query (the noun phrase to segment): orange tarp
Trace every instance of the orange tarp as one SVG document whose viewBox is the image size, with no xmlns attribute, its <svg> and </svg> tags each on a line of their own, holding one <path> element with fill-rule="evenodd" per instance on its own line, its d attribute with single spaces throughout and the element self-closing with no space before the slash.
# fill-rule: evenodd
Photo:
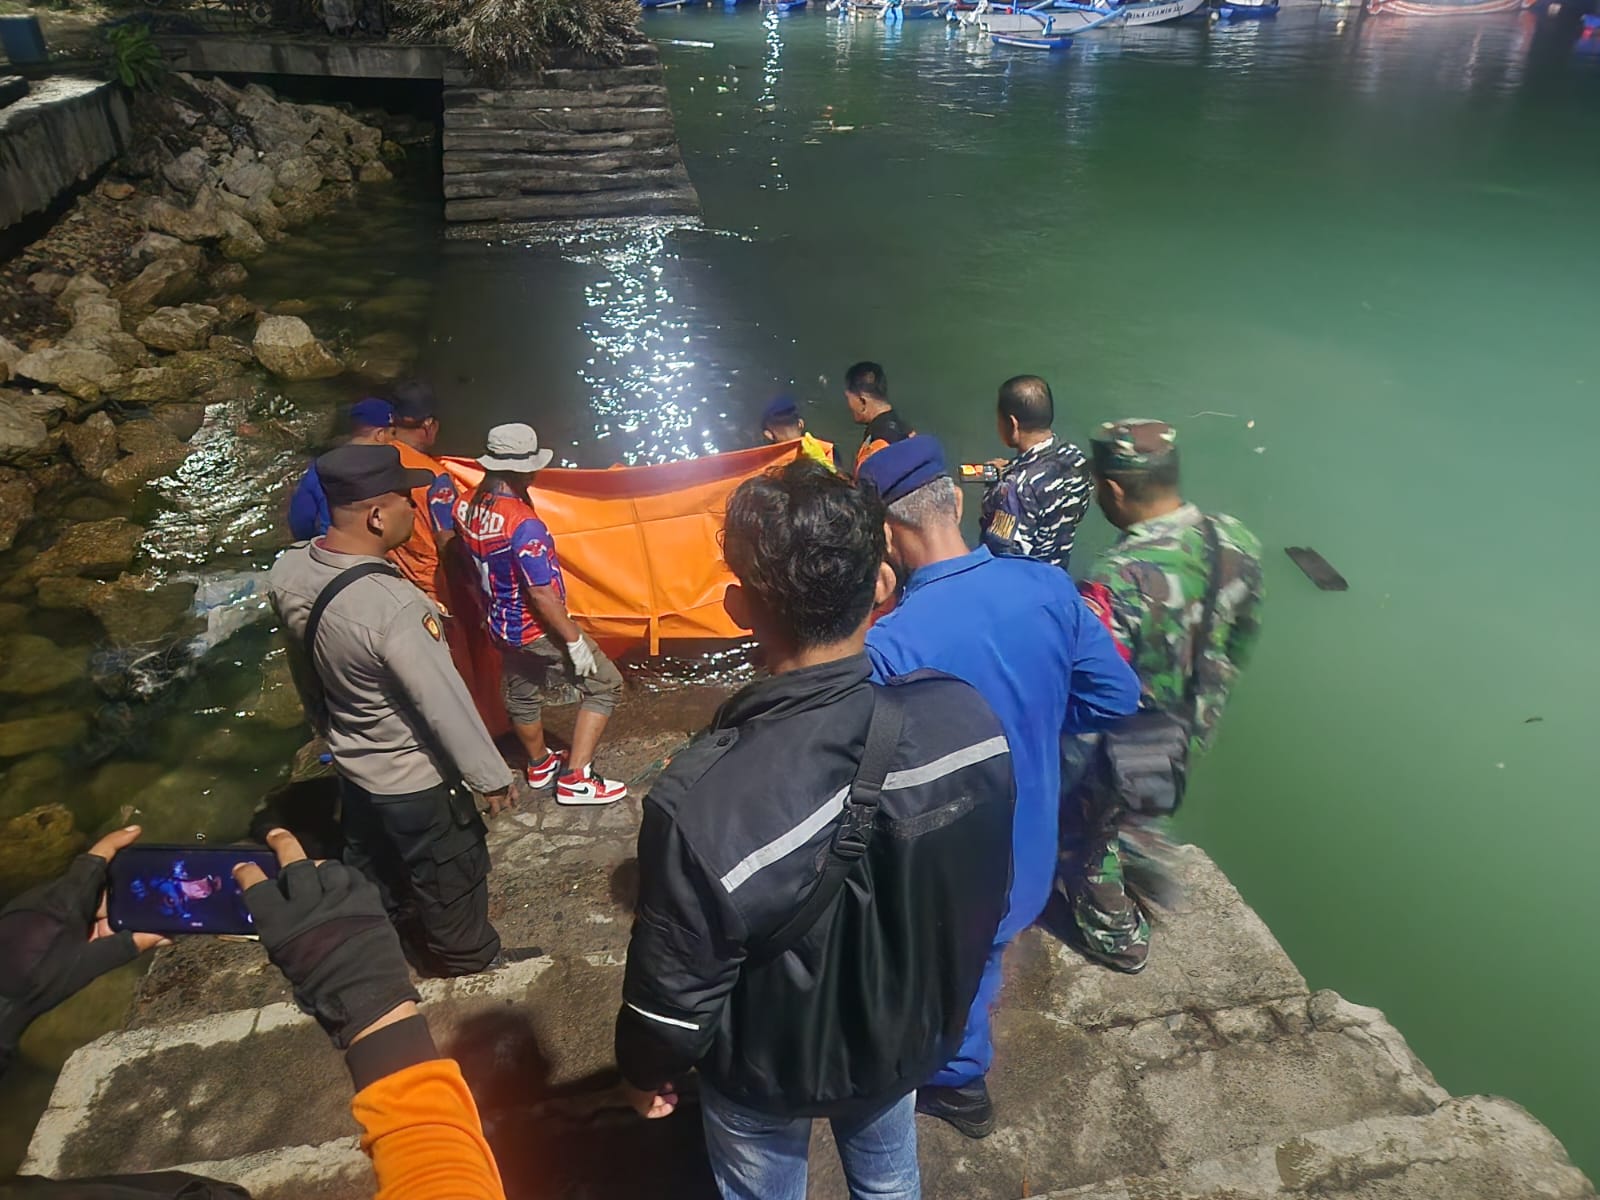
<svg viewBox="0 0 1600 1200">
<path fill-rule="evenodd" d="M 571 616 L 595 639 L 611 646 L 643 642 L 656 655 L 663 639 L 736 639 L 746 636 L 723 611 L 724 592 L 733 579 L 723 560 L 719 540 L 727 499 L 741 481 L 795 460 L 801 443 L 794 441 L 674 463 L 603 470 L 547 469 L 538 473 L 532 493 L 534 505 L 556 540 Z M 445 458 L 445 464 L 465 499 L 482 479 L 483 471 L 473 459 Z"/>
</svg>

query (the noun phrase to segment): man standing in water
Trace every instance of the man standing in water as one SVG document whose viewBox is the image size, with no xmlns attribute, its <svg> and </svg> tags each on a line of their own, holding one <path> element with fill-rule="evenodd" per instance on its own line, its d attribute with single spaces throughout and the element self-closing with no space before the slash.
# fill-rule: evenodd
<svg viewBox="0 0 1600 1200">
<path fill-rule="evenodd" d="M 1066 569 L 1078 525 L 1088 509 L 1094 488 L 1083 453 L 1071 442 L 1058 438 L 1053 430 L 1054 411 L 1053 396 L 1047 382 L 1039 376 L 1023 375 L 1007 380 L 999 389 L 997 408 L 998 433 L 1005 444 L 1017 452 L 1013 459 L 996 461 L 1001 477 L 984 492 L 980 525 L 983 543 L 994 553 L 1028 556 Z"/>
<path fill-rule="evenodd" d="M 1163 421 L 1131 419 L 1104 424 L 1090 444 L 1097 504 L 1122 535 L 1101 557 L 1080 589 L 1087 603 L 1104 620 L 1140 678 L 1142 709 L 1177 715 L 1191 730 L 1190 753 L 1199 754 L 1210 744 L 1230 690 L 1259 634 L 1263 590 L 1259 540 L 1234 517 L 1204 514 L 1181 498 L 1176 431 Z M 1126 889 L 1119 829 L 1128 814 L 1099 771 L 1090 770 L 1069 795 L 1064 808 L 1060 876 L 1071 912 L 1050 923 L 1088 957 L 1116 970 L 1135 973 L 1146 964 L 1151 931 L 1146 913 Z M 1095 746 L 1083 750 L 1092 760 Z"/>
<path fill-rule="evenodd" d="M 960 528 L 961 494 L 947 471 L 938 440 L 925 436 L 894 444 L 865 461 L 862 480 L 887 502 L 887 560 L 903 582 L 902 600 L 867 634 L 866 649 L 878 680 L 931 667 L 971 684 L 999 718 L 1012 752 L 1017 787 L 1009 910 L 994 939 L 959 1052 L 918 1091 L 918 1110 L 945 1120 L 969 1137 L 985 1137 L 995 1125 L 985 1077 L 991 1064 L 990 1011 L 999 993 L 1002 951 L 1043 911 L 1055 879 L 1062 735 L 1101 728 L 1136 710 L 1139 686 L 1104 627 L 1083 604 L 1066 573 L 1033 559 L 995 556 L 986 548 L 968 550 Z"/>
<path fill-rule="evenodd" d="M 853 421 L 864 427 L 862 440 L 851 473 L 859 478 L 862 465 L 871 455 L 888 446 L 915 436 L 915 431 L 890 407 L 886 373 L 880 364 L 864 361 L 851 366 L 845 375 L 844 392 Z"/>
<path fill-rule="evenodd" d="M 327 501 L 314 462 L 307 467 L 290 502 L 288 513 L 288 525 L 295 540 L 308 540 L 326 533 L 331 520 Z M 348 444 L 384 444 L 390 441 L 394 423 L 393 409 L 386 400 L 367 398 L 350 405 L 348 416 L 351 432 Z"/>
<path fill-rule="evenodd" d="M 566 588 L 553 537 L 534 509 L 529 492 L 535 473 L 549 464 L 553 452 L 540 448 L 536 432 L 525 423 L 499 425 L 488 432 L 486 453 L 478 460 L 486 474 L 470 500 L 460 503 L 457 516 L 464 543 L 477 567 L 488 608 L 488 627 L 502 655 L 502 694 L 515 731 L 528 757 L 527 782 L 537 790 L 556 784 L 555 800 L 562 805 L 605 805 L 627 796 L 626 784 L 597 776 L 591 768 L 599 741 L 622 693 L 622 677 L 613 663 L 572 619 L 567 610 Z M 576 687 L 583 697 L 568 752 L 550 752 L 541 718 L 545 687 L 558 679 Z"/>
<path fill-rule="evenodd" d="M 411 962 L 423 974 L 450 977 L 489 968 L 501 947 L 488 917 L 486 829 L 468 788 L 483 795 L 493 814 L 510 807 L 511 773 L 481 721 L 444 642 L 440 613 L 424 594 L 397 573 L 385 556 L 410 537 L 415 514 L 410 494 L 430 483 L 426 472 L 405 469 L 393 445 L 344 445 L 316 461 L 333 520 L 324 538 L 287 549 L 268 573 L 268 590 L 278 617 L 290 635 L 290 665 L 311 725 L 327 739 L 341 783 L 341 821 L 347 862 L 377 883 Z"/>
<path fill-rule="evenodd" d="M 394 427 L 391 436 L 405 468 L 428 473 L 429 481 L 413 490 L 412 499 L 418 515 L 411 538 L 390 552 L 390 561 L 448 617 L 447 591 L 442 573 L 442 555 L 455 532 L 454 511 L 458 496 L 452 479 L 441 462 L 430 455 L 439 433 L 437 403 L 431 388 L 419 379 L 399 383 L 393 390 Z"/>
</svg>

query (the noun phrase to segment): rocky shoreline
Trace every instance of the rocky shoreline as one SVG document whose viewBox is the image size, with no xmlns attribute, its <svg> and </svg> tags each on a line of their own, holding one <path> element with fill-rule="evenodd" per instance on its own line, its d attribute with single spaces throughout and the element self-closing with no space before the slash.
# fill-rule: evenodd
<svg viewBox="0 0 1600 1200">
<path fill-rule="evenodd" d="M 209 406 L 249 397 L 261 388 L 343 376 L 369 384 L 394 379 L 408 370 L 415 348 L 393 332 L 350 341 L 322 340 L 290 302 L 266 309 L 247 297 L 251 265 L 289 232 L 359 198 L 359 189 L 391 182 L 389 162 L 404 153 L 375 117 L 338 106 L 285 102 L 263 87 L 175 76 L 164 93 L 134 97 L 132 145 L 102 179 L 0 270 L 0 552 L 0 749 L 7 802 L 0 809 L 0 898 L 56 872 L 87 837 L 71 810 L 49 796 L 60 782 L 58 753 L 86 736 L 85 713 L 58 709 L 49 697 L 86 676 L 89 653 L 54 641 L 25 617 L 54 614 L 93 627 L 101 644 L 145 645 L 181 631 L 190 615 L 196 585 L 134 570 L 148 526 L 137 522 L 145 486 L 182 468 Z"/>
</svg>

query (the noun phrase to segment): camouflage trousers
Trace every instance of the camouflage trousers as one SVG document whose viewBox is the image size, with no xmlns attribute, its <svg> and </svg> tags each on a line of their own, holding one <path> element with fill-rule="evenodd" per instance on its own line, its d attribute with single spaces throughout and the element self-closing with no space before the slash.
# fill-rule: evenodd
<svg viewBox="0 0 1600 1200">
<path fill-rule="evenodd" d="M 1055 923 L 1058 931 L 1085 956 L 1120 971 L 1133 972 L 1144 967 L 1150 948 L 1151 926 L 1145 910 L 1129 890 L 1122 833 L 1123 815 L 1121 804 L 1097 785 L 1092 777 L 1069 782 L 1064 791 L 1056 883 L 1067 908 Z M 1069 759 L 1064 778 L 1085 774 L 1081 763 L 1076 771 Z"/>
<path fill-rule="evenodd" d="M 1138 971 L 1150 955 L 1150 918 L 1129 890 L 1122 836 L 1115 813 L 1108 813 L 1086 786 L 1070 795 L 1068 804 L 1079 810 L 1074 830 L 1067 823 L 1067 813 L 1062 813 L 1061 850 L 1056 868 L 1056 884 L 1066 899 L 1073 925 L 1065 932 L 1083 954 L 1118 971 Z"/>
</svg>

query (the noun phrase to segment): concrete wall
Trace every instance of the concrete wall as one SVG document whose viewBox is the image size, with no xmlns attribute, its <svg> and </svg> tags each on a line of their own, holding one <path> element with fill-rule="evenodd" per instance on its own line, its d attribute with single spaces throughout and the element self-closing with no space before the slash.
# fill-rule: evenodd
<svg viewBox="0 0 1600 1200">
<path fill-rule="evenodd" d="M 58 76 L 35 84 L 27 97 L 0 110 L 0 228 L 9 227 L 27 215 L 44 210 L 65 191 L 87 179 L 121 153 L 127 143 L 130 128 L 129 113 L 120 88 L 115 84 Z"/>
<path fill-rule="evenodd" d="M 642 41 L 631 48 L 622 64 L 606 67 L 557 60 L 546 69 L 523 72 L 488 83 L 453 65 L 445 68 L 443 165 L 446 220 L 453 222 L 492 223 L 587 217 L 699 213 L 699 202 L 682 161 L 656 46 Z"/>
<path fill-rule="evenodd" d="M 442 47 L 381 42 L 297 40 L 266 36 L 251 38 L 211 34 L 158 38 L 174 69 L 191 73 L 297 75 L 349 78 L 438 80 L 442 75 L 447 54 Z"/>
</svg>

